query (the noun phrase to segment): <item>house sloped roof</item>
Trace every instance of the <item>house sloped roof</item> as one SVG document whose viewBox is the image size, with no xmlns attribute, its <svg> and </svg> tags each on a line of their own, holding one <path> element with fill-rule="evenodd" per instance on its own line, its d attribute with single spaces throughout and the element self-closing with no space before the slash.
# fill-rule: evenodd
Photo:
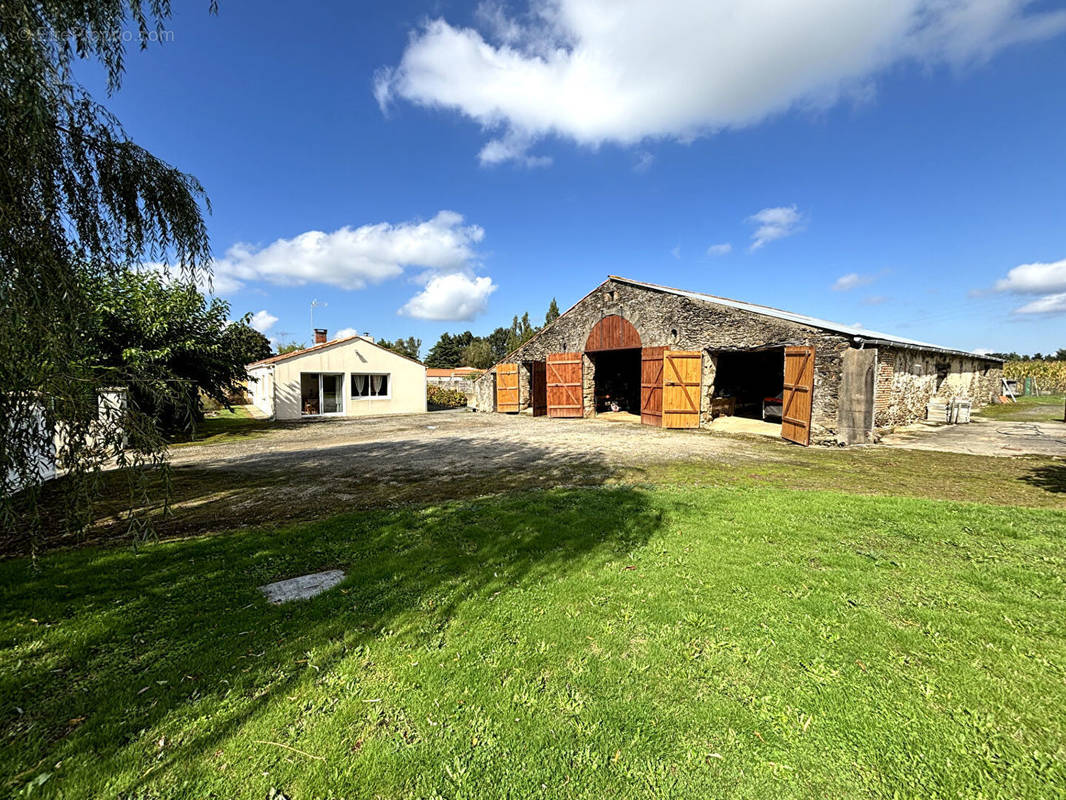
<svg viewBox="0 0 1066 800">
<path fill-rule="evenodd" d="M 972 352 L 950 348 L 870 330 L 846 325 L 771 307 L 734 300 L 703 293 L 679 289 L 635 280 L 619 276 L 609 275 L 610 280 L 708 303 L 725 306 L 753 313 L 780 319 L 853 337 L 858 337 L 869 343 L 895 345 L 911 349 L 918 349 L 934 351 L 991 361 L 1001 361 L 1001 359 L 980 355 Z"/>
<path fill-rule="evenodd" d="M 483 370 L 471 367 L 460 367 L 456 368 L 427 368 L 427 377 L 469 377 L 473 375 L 479 375 Z"/>
<path fill-rule="evenodd" d="M 305 355 L 310 353 L 356 340 L 360 340 L 367 344 L 371 345 L 398 357 L 403 358 L 417 364 L 422 365 L 421 362 L 387 348 L 385 348 L 371 340 L 357 334 L 337 339 L 280 355 L 274 356 L 247 364 L 247 368 L 251 368 L 271 365 L 276 363 Z"/>
</svg>

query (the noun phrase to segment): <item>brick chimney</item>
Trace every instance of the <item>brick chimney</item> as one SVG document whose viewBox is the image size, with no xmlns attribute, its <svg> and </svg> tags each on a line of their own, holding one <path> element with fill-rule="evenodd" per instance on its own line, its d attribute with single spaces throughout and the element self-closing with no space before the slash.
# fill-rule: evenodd
<svg viewBox="0 0 1066 800">
<path fill-rule="evenodd" d="M 316 345 L 325 343 L 328 341 L 327 336 L 327 329 L 321 328 L 315 328 L 314 331 L 314 342 Z"/>
</svg>

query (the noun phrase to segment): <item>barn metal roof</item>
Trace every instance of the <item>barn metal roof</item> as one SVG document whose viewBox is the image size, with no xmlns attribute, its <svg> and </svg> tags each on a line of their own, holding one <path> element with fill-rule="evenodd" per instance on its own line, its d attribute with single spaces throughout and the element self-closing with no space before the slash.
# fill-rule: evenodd
<svg viewBox="0 0 1066 800">
<path fill-rule="evenodd" d="M 935 351 L 991 361 L 1001 361 L 1001 359 L 981 355 L 968 351 L 949 348 L 920 341 L 838 323 L 762 305 L 754 304 L 699 292 L 689 291 L 631 279 L 610 274 L 610 280 L 652 290 L 676 295 L 699 301 L 733 308 L 859 338 L 867 343 L 894 345 L 905 348 Z"/>
</svg>

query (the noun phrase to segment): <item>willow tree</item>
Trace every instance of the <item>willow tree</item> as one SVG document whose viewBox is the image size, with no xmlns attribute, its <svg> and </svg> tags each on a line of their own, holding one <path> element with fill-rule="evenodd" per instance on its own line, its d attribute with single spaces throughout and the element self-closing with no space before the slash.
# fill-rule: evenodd
<svg viewBox="0 0 1066 800">
<path fill-rule="evenodd" d="M 131 406 L 115 410 L 99 424 L 99 390 L 111 386 L 130 387 L 142 379 L 135 371 L 102 367 L 95 361 L 86 329 L 91 317 L 87 286 L 149 262 L 165 263 L 172 276 L 194 282 L 209 278 L 209 243 L 203 215 L 208 201 L 199 182 L 131 141 L 118 120 L 75 80 L 71 69 L 77 60 L 96 60 L 106 72 L 109 93 L 120 89 L 127 40 L 144 47 L 162 39 L 171 4 L 163 0 L 4 0 L 0 20 L 0 139 L 4 167 L 0 176 L 0 427 L 0 522 L 5 536 L 32 535 L 40 521 L 39 457 L 58 439 L 57 465 L 63 472 L 63 516 L 76 526 L 84 517 L 103 463 L 116 455 L 137 488 L 143 465 L 165 463 L 165 443 L 152 419 Z"/>
</svg>

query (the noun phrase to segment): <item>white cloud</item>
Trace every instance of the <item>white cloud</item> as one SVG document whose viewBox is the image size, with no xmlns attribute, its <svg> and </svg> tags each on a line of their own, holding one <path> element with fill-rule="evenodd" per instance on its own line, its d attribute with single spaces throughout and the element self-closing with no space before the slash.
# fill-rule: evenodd
<svg viewBox="0 0 1066 800">
<path fill-rule="evenodd" d="M 633 170 L 638 173 L 643 173 L 648 171 L 654 162 L 655 158 L 654 154 L 645 150 L 644 150 L 637 153 L 637 159 L 633 166 Z"/>
<path fill-rule="evenodd" d="M 975 348 L 971 351 L 976 355 L 985 356 L 989 355 L 996 351 L 992 349 L 988 348 Z"/>
<path fill-rule="evenodd" d="M 1024 295 L 1044 295 L 1014 310 L 1020 314 L 1056 314 L 1066 312 L 1066 258 L 1060 261 L 1047 263 L 1038 262 L 1020 265 L 1010 270 L 1004 278 L 997 281 L 994 288 L 998 291 Z"/>
<path fill-rule="evenodd" d="M 358 334 L 357 329 L 349 327 L 343 328 L 337 331 L 332 338 L 337 339 L 347 338 Z"/>
<path fill-rule="evenodd" d="M 460 112 L 494 134 L 481 153 L 482 163 L 527 159 L 526 151 L 540 139 L 553 135 L 593 147 L 608 142 L 629 145 L 657 137 L 684 140 L 728 128 L 744 127 L 795 107 L 824 108 L 844 98 L 869 99 L 877 76 L 900 62 L 958 66 L 987 59 L 1004 47 L 1051 37 L 1066 31 L 1066 10 L 1030 10 L 1031 0 L 739 0 L 630 0 L 528 0 L 528 10 L 512 19 L 496 4 L 482 4 L 476 16 L 480 29 L 454 26 L 442 18 L 428 21 L 412 35 L 398 65 L 378 71 L 373 93 L 384 110 L 394 99 Z"/>
<path fill-rule="evenodd" d="M 1015 313 L 1024 314 L 1055 314 L 1066 313 L 1066 292 L 1046 295 L 1015 309 Z"/>
<path fill-rule="evenodd" d="M 463 225 L 463 216 L 451 211 L 441 211 L 430 220 L 372 224 L 353 229 L 347 226 L 331 233 L 308 231 L 290 239 L 279 239 L 262 248 L 243 243 L 232 246 L 223 258 L 214 262 L 214 291 L 219 294 L 232 293 L 250 281 L 264 281 L 278 285 L 302 285 L 308 283 L 325 283 L 345 289 L 358 289 L 399 276 L 407 267 L 419 267 L 441 272 L 466 270 L 475 257 L 474 246 L 484 238 L 484 230 L 476 225 Z"/>
<path fill-rule="evenodd" d="M 551 156 L 532 156 L 527 153 L 530 143 L 528 138 L 515 134 L 510 134 L 500 139 L 493 140 L 485 144 L 479 154 L 482 165 L 489 166 L 509 161 L 513 161 L 529 168 L 543 167 L 550 166 L 552 162 Z"/>
<path fill-rule="evenodd" d="M 670 249 L 670 254 L 676 259 L 681 259 L 681 248 L 679 244 Z"/>
<path fill-rule="evenodd" d="M 863 298 L 862 304 L 873 306 L 882 305 L 890 301 L 890 297 L 883 295 L 873 295 Z"/>
<path fill-rule="evenodd" d="M 474 277 L 461 273 L 432 275 L 428 280 L 423 291 L 411 298 L 400 310 L 399 314 L 420 319 L 443 321 L 469 320 L 485 310 L 490 295 L 498 288 L 489 277 Z"/>
<path fill-rule="evenodd" d="M 877 278 L 873 275 L 864 275 L 852 272 L 841 276 L 836 280 L 832 286 L 833 291 L 847 291 L 870 284 Z"/>
<path fill-rule="evenodd" d="M 732 251 L 732 243 L 720 243 L 709 246 L 707 250 L 707 255 L 712 257 L 721 256 L 728 254 Z"/>
<path fill-rule="evenodd" d="M 789 236 L 802 230 L 803 218 L 795 205 L 769 208 L 765 208 L 748 218 L 748 222 L 757 226 L 756 230 L 753 234 L 750 249 L 754 251 L 773 241 Z"/>
<path fill-rule="evenodd" d="M 1008 272 L 1006 277 L 997 281 L 995 288 L 999 291 L 1006 291 L 1025 294 L 1042 294 L 1052 292 L 1066 291 L 1066 259 L 1057 262 L 1047 263 L 1033 263 L 1017 266 Z"/>
<path fill-rule="evenodd" d="M 279 319 L 277 316 L 270 314 L 267 310 L 263 309 L 254 313 L 251 318 L 250 323 L 251 327 L 263 334 L 267 333 Z"/>
</svg>

